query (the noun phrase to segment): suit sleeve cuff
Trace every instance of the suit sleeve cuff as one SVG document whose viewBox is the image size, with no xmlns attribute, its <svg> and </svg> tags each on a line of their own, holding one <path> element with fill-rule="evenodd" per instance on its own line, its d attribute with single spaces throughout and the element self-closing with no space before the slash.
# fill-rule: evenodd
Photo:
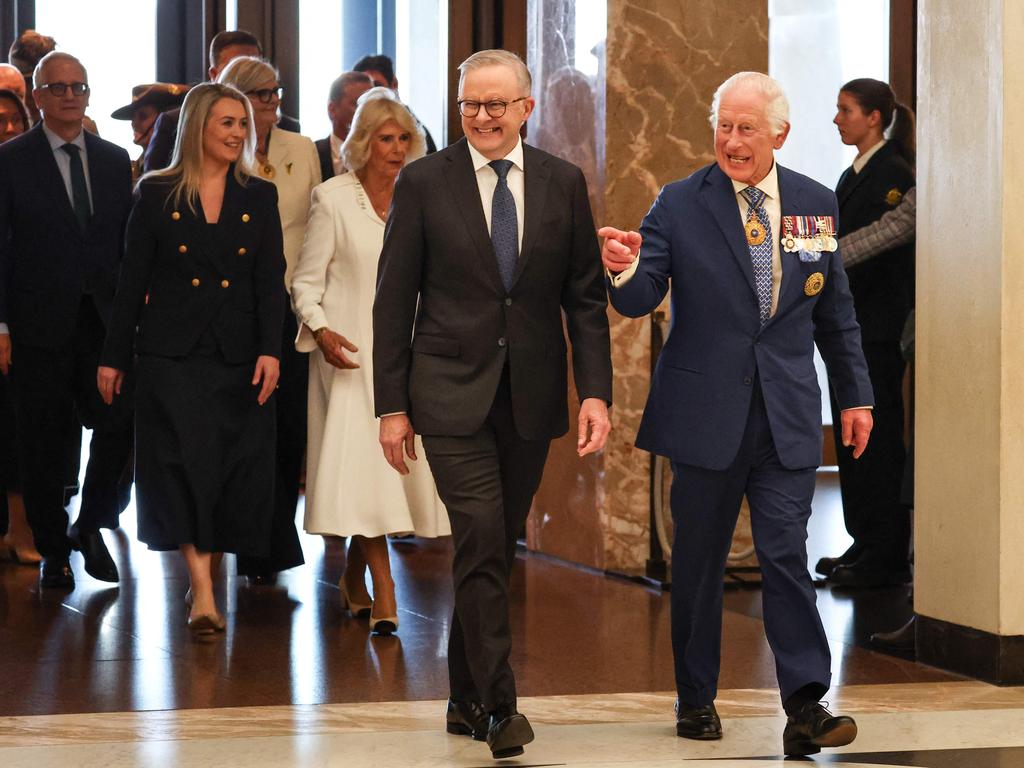
<svg viewBox="0 0 1024 768">
<path fill-rule="evenodd" d="M 618 288 L 624 285 L 636 274 L 640 259 L 638 254 L 637 258 L 633 261 L 632 265 L 625 270 L 616 274 L 613 274 L 605 268 L 605 271 L 610 283 L 613 288 Z"/>
</svg>

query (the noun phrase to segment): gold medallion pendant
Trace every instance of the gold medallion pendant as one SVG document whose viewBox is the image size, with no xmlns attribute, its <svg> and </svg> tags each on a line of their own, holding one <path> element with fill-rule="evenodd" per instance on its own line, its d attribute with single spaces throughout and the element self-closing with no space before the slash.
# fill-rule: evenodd
<svg viewBox="0 0 1024 768">
<path fill-rule="evenodd" d="M 259 164 L 259 172 L 260 176 L 268 180 L 273 179 L 276 175 L 276 169 L 270 162 Z"/>
<path fill-rule="evenodd" d="M 806 279 L 804 286 L 804 291 L 807 296 L 814 296 L 821 292 L 824 285 L 824 275 L 820 272 L 815 272 Z"/>
<path fill-rule="evenodd" d="M 762 244 L 766 238 L 766 233 L 765 228 L 756 217 L 748 218 L 744 226 L 747 241 L 749 246 L 757 246 Z"/>
</svg>

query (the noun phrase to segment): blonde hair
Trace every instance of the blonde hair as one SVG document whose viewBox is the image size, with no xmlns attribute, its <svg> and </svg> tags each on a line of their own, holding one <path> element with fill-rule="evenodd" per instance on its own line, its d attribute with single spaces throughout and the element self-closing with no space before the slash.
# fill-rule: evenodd
<svg viewBox="0 0 1024 768">
<path fill-rule="evenodd" d="M 139 184 L 148 179 L 165 179 L 172 182 L 172 202 L 177 208 L 184 202 L 192 213 L 196 213 L 195 203 L 198 198 L 204 160 L 203 137 L 214 105 L 224 98 L 239 102 L 244 107 L 248 123 L 245 140 L 240 157 L 234 164 L 234 178 L 243 187 L 253 174 L 255 141 L 255 131 L 251 106 L 246 96 L 232 86 L 218 83 L 203 83 L 193 87 L 186 96 L 181 109 L 175 144 L 170 164 L 166 168 L 147 173 L 139 180 Z"/>
<path fill-rule="evenodd" d="M 263 58 L 250 56 L 241 56 L 231 60 L 218 75 L 217 82 L 235 87 L 244 94 L 256 89 L 270 79 L 279 80 L 279 74 L 275 67 Z"/>
<path fill-rule="evenodd" d="M 390 88 L 382 87 L 375 87 L 363 94 L 357 101 L 358 106 L 352 121 L 350 132 L 341 149 L 341 156 L 345 166 L 352 172 L 362 169 L 368 161 L 370 154 L 370 144 L 374 135 L 384 123 L 392 120 L 411 136 L 409 151 L 406 155 L 406 164 L 423 156 L 427 150 L 423 130 L 406 106 L 401 102 Z"/>
<path fill-rule="evenodd" d="M 460 73 L 459 88 L 461 93 L 462 81 L 468 71 L 489 66 L 506 66 L 512 68 L 515 73 L 519 86 L 526 92 L 522 95 L 530 96 L 532 88 L 532 77 L 528 67 L 519 56 L 512 52 L 502 49 L 489 49 L 476 52 L 463 61 L 458 68 Z"/>
</svg>

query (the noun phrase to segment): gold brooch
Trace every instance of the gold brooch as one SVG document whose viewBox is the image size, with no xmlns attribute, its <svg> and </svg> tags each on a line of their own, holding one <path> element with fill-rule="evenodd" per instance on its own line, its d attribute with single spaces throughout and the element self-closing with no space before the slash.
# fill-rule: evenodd
<svg viewBox="0 0 1024 768">
<path fill-rule="evenodd" d="M 269 180 L 274 178 L 276 174 L 276 169 L 270 162 L 259 165 L 259 172 L 262 177 Z"/>
<path fill-rule="evenodd" d="M 899 204 L 903 196 L 899 189 L 894 187 L 886 193 L 885 201 L 890 207 L 894 207 Z"/>
<path fill-rule="evenodd" d="M 815 296 L 821 291 L 824 285 L 824 275 L 820 272 L 815 272 L 806 279 L 804 286 L 804 291 L 807 296 Z"/>
</svg>

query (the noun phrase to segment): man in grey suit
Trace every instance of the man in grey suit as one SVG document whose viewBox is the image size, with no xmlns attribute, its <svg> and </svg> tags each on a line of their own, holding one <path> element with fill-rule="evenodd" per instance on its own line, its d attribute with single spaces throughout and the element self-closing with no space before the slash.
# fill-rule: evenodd
<svg viewBox="0 0 1024 768">
<path fill-rule="evenodd" d="M 404 475 L 406 458 L 415 459 L 413 437 L 418 432 L 450 518 L 455 546 L 453 569 L 455 600 L 448 654 L 451 692 L 446 730 L 487 741 L 495 759 L 519 755 L 534 736 L 528 720 L 517 712 L 515 680 L 509 663 L 510 647 L 508 584 L 517 539 L 540 481 L 550 441 L 568 430 L 566 325 L 571 343 L 575 385 L 581 399 L 577 450 L 580 456 L 602 449 L 610 427 L 607 408 L 611 398 L 610 343 L 601 265 L 584 177 L 577 167 L 522 143 L 519 131 L 534 107 L 530 73 L 519 57 L 504 50 L 478 52 L 460 65 L 459 105 L 466 138 L 405 168 L 397 182 L 378 269 L 373 356 L 376 415 L 381 416 L 380 440 L 388 462 Z"/>
</svg>

